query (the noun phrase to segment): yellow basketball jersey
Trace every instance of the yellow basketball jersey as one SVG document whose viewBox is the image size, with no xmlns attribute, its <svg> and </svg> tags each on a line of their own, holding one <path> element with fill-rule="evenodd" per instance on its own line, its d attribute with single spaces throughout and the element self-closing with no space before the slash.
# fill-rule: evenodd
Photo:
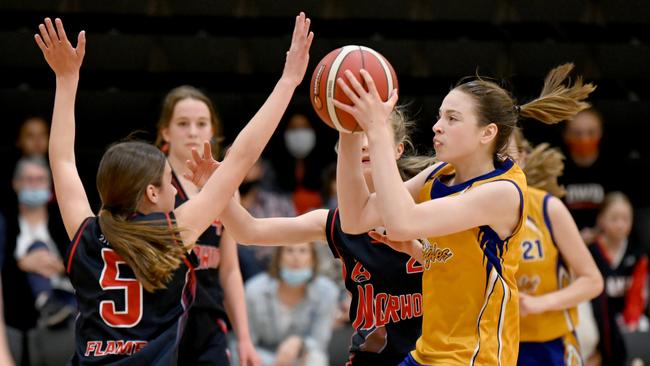
<svg viewBox="0 0 650 366">
<path fill-rule="evenodd" d="M 520 292 L 536 296 L 555 291 L 567 286 L 571 279 L 556 245 L 547 209 L 548 201 L 552 196 L 546 192 L 529 186 L 528 191 L 529 210 L 523 237 L 519 243 L 521 250 L 521 259 L 516 276 Z M 520 342 L 546 342 L 560 337 L 574 330 L 577 320 L 577 308 L 567 310 L 551 311 L 539 314 L 532 314 L 521 318 L 520 327 Z"/>
<path fill-rule="evenodd" d="M 448 186 L 440 181 L 440 177 L 453 174 L 455 169 L 449 164 L 443 164 L 433 172 L 420 192 L 419 202 L 449 196 L 458 195 L 480 185 L 495 181 L 511 181 L 520 192 L 520 219 L 514 234 L 504 241 L 488 226 L 478 227 L 445 236 L 428 238 L 424 245 L 423 306 L 424 310 L 422 335 L 418 340 L 412 356 L 418 363 L 428 365 L 516 365 L 519 340 L 519 321 L 518 294 L 515 276 L 520 256 L 519 247 L 522 237 L 527 208 L 526 179 L 521 169 L 511 161 L 507 160 L 491 172 L 460 184 Z"/>
</svg>

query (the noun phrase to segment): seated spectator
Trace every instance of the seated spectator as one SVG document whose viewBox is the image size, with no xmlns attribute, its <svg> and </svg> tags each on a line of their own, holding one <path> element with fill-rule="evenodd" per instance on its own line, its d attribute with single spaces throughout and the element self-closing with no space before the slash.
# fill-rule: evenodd
<svg viewBox="0 0 650 366">
<path fill-rule="evenodd" d="M 318 257 L 313 243 L 277 248 L 268 273 L 263 273 L 251 279 L 246 285 L 246 297 L 249 315 L 251 337 L 264 365 L 297 365 L 324 366 L 328 364 L 327 349 L 331 335 L 334 316 L 337 309 L 339 290 L 332 281 L 318 274 Z"/>
<path fill-rule="evenodd" d="M 51 234 L 48 226 L 49 222 L 48 203 L 52 196 L 50 171 L 43 157 L 25 157 L 18 161 L 14 175 L 13 186 L 18 198 L 18 233 L 14 253 L 19 268 L 26 273 L 30 288 L 35 300 L 36 309 L 40 312 L 40 324 L 46 326 L 54 326 L 62 323 L 72 315 L 75 310 L 71 284 L 64 274 L 65 270 L 61 254 Z"/>
<path fill-rule="evenodd" d="M 601 233 L 596 239 L 590 250 L 605 280 L 605 289 L 603 293 L 592 301 L 594 315 L 598 324 L 600 336 L 600 342 L 598 348 L 604 365 L 623 365 L 626 359 L 626 352 L 622 337 L 623 332 L 648 331 L 648 318 L 644 315 L 647 305 L 648 277 L 648 260 L 647 255 L 643 253 L 635 241 L 630 238 L 633 219 L 633 209 L 627 197 L 622 192 L 613 192 L 606 195 L 603 205 L 597 219 L 597 223 Z"/>
</svg>

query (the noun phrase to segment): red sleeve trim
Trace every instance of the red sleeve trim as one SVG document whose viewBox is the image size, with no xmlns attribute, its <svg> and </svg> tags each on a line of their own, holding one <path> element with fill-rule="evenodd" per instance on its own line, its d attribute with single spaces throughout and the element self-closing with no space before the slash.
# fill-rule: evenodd
<svg viewBox="0 0 650 366">
<path fill-rule="evenodd" d="M 79 229 L 76 235 L 73 239 L 73 242 L 71 250 L 68 257 L 68 261 L 66 269 L 67 274 L 69 275 L 71 270 L 72 262 L 72 260 L 76 251 L 78 244 L 83 233 L 89 221 L 93 217 L 89 217 L 84 220 Z"/>
<path fill-rule="evenodd" d="M 625 305 L 623 316 L 626 324 L 631 325 L 636 324 L 645 310 L 648 298 L 647 288 L 648 274 L 648 260 L 647 256 L 642 256 L 635 266 L 630 287 L 626 294 Z"/>
</svg>

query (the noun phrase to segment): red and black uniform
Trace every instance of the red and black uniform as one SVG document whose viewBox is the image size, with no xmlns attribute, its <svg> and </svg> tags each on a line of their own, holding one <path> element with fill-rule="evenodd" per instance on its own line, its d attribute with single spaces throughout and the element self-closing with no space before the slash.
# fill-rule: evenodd
<svg viewBox="0 0 650 366">
<path fill-rule="evenodd" d="M 594 259 L 603 277 L 605 286 L 604 291 L 596 298 L 592 300 L 593 311 L 598 325 L 600 336 L 599 348 L 604 365 L 623 365 L 626 359 L 626 353 L 620 329 L 618 324 L 635 324 L 645 312 L 648 301 L 647 287 L 648 283 L 648 256 L 631 243 L 627 243 L 621 258 L 616 264 L 610 256 L 599 237 L 589 248 Z"/>
<path fill-rule="evenodd" d="M 66 256 L 67 271 L 75 289 L 79 310 L 75 328 L 76 348 L 71 363 L 75 365 L 177 365 L 178 345 L 184 329 L 188 311 L 194 299 L 195 288 L 194 269 L 196 258 L 192 252 L 184 257 L 181 265 L 174 273 L 166 289 L 152 292 L 146 291 L 136 278 L 132 270 L 113 249 L 102 233 L 97 217 L 89 217 L 82 224 L 74 238 Z M 174 214 L 155 213 L 147 215 L 137 214 L 131 220 L 138 221 L 152 221 L 162 225 L 174 225 Z"/>
<path fill-rule="evenodd" d="M 186 329 L 181 344 L 179 362 L 183 365 L 228 365 L 230 361 L 227 355 L 227 342 L 226 338 L 228 319 L 223 303 L 224 293 L 220 283 L 219 274 L 219 267 L 221 256 L 219 245 L 221 238 L 218 232 L 219 223 L 215 222 L 197 239 L 194 250 L 199 262 L 196 271 L 197 288 L 195 301 L 190 311 Z M 172 183 L 177 190 L 175 208 L 186 202 L 189 198 L 179 181 L 176 175 L 172 172 Z"/>
<path fill-rule="evenodd" d="M 408 255 L 395 251 L 385 244 L 375 241 L 366 234 L 354 235 L 347 234 L 342 231 L 338 209 L 332 209 L 328 214 L 326 232 L 328 244 L 334 256 L 342 261 L 345 286 L 352 296 L 350 315 L 355 331 L 351 341 L 349 365 L 395 365 L 401 362 L 415 346 L 415 342 L 421 334 L 422 304 L 422 266 Z"/>
</svg>

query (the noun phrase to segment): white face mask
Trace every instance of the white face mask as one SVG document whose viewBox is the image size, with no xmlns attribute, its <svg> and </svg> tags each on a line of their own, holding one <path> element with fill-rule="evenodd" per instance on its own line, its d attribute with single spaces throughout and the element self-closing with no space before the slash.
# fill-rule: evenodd
<svg viewBox="0 0 650 366">
<path fill-rule="evenodd" d="M 294 128 L 286 131 L 284 135 L 286 147 L 292 156 L 297 159 L 304 159 L 313 149 L 316 142 L 316 136 L 314 130 L 310 128 Z"/>
</svg>

